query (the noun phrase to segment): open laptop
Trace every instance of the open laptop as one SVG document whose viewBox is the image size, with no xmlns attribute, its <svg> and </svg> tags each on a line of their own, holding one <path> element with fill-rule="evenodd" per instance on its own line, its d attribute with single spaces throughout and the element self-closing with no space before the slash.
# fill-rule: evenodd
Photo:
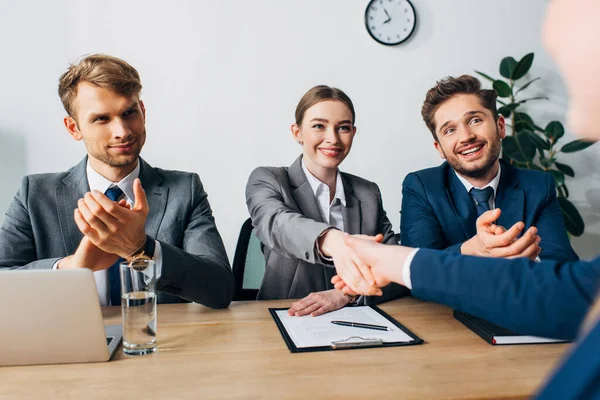
<svg viewBox="0 0 600 400">
<path fill-rule="evenodd" d="M 91 362 L 108 361 L 115 351 L 123 337 L 121 325 L 104 326 L 93 272 L 86 268 L 77 270 L 23 270 L 0 271 L 0 366 Z"/>
</svg>

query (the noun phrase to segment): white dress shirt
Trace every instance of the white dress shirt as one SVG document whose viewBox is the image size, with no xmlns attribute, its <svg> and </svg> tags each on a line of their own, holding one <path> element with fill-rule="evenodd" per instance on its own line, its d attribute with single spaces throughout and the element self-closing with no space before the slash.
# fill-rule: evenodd
<svg viewBox="0 0 600 400">
<path fill-rule="evenodd" d="M 337 172 L 336 181 L 336 189 L 333 200 L 330 202 L 330 191 L 329 187 L 314 176 L 307 168 L 303 159 L 302 162 L 302 167 L 313 192 L 316 198 L 321 215 L 324 221 L 329 224 L 342 231 L 344 231 L 343 215 L 343 207 L 346 207 L 346 199 L 342 180 L 339 171 Z"/>
<path fill-rule="evenodd" d="M 490 209 L 495 209 L 495 200 L 500 179 L 501 171 L 501 165 L 499 165 L 498 171 L 494 178 L 488 183 L 482 187 L 476 187 L 473 185 L 466 179 L 454 171 L 454 172 L 459 180 L 465 187 L 465 188 L 469 194 L 472 188 L 479 189 L 483 189 L 490 186 L 493 190 L 493 196 L 490 198 L 489 203 Z M 471 195 L 472 200 L 476 204 L 475 200 Z"/>
<path fill-rule="evenodd" d="M 96 190 L 104 194 L 109 187 L 117 186 L 124 192 L 119 200 L 124 198 L 131 207 L 135 202 L 135 198 L 133 190 L 134 179 L 138 178 L 140 170 L 140 164 L 139 162 L 134 170 L 119 182 L 115 183 L 107 179 L 92 168 L 88 159 L 86 171 L 90 191 Z M 110 305 L 110 300 L 108 278 L 108 269 L 93 272 L 101 306 Z M 154 253 L 154 259 L 156 266 L 157 279 L 161 276 L 162 266 L 162 252 L 160 244 L 157 240 Z M 58 262 L 56 262 L 52 269 L 57 269 Z"/>
<path fill-rule="evenodd" d="M 494 192 L 493 196 L 489 200 L 490 209 L 495 209 L 495 202 L 496 194 L 500 179 L 501 171 L 501 166 L 499 165 L 498 171 L 494 178 L 487 184 L 482 187 L 476 187 L 469 182 L 464 178 L 458 174 L 455 174 L 459 180 L 465 187 L 468 193 L 472 188 L 481 189 L 487 187 L 491 187 Z M 412 289 L 411 274 L 410 270 L 412 261 L 417 252 L 418 252 L 419 248 L 414 248 L 409 254 L 405 260 L 402 273 L 405 286 L 410 289 Z M 472 198 L 473 202 L 476 204 L 476 200 Z M 455 171 L 452 172 L 456 173 Z"/>
</svg>

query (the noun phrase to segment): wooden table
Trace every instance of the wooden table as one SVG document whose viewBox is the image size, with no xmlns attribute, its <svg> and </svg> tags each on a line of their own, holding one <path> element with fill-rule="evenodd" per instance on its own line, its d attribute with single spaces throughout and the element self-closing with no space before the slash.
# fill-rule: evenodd
<svg viewBox="0 0 600 400">
<path fill-rule="evenodd" d="M 288 350 L 268 311 L 267 307 L 287 307 L 292 301 L 238 302 L 223 310 L 212 310 L 196 304 L 158 305 L 158 351 L 152 355 L 137 357 L 124 356 L 119 349 L 112 361 L 107 363 L 15 367 L 0 368 L 0 399 L 29 398 L 50 399 L 203 399 L 208 398 L 271 399 L 353 398 L 394 399 L 507 399 L 528 398 L 540 384 L 569 345 L 565 344 L 498 346 L 491 346 L 454 319 L 449 308 L 411 298 L 405 298 L 382 305 L 383 309 L 425 340 L 425 344 L 405 347 L 379 348 L 292 354 Z M 103 310 L 107 323 L 119 323 L 120 308 L 108 307 Z"/>
</svg>

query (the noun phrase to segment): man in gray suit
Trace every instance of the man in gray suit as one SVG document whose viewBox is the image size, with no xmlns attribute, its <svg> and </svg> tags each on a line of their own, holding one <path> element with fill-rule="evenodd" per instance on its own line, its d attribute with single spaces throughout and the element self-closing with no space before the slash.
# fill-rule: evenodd
<svg viewBox="0 0 600 400">
<path fill-rule="evenodd" d="M 68 115 L 64 120 L 65 127 L 75 140 L 83 140 L 88 155 L 77 165 L 66 172 L 26 176 L 8 211 L 0 232 L 0 268 L 35 269 L 57 269 L 88 268 L 94 271 L 101 305 L 114 305 L 120 302 L 117 261 L 143 255 L 153 257 L 157 265 L 159 302 L 180 302 L 184 299 L 197 302 L 213 308 L 228 307 L 233 295 L 233 277 L 222 241 L 216 227 L 206 193 L 197 174 L 153 168 L 139 156 L 146 139 L 144 104 L 139 97 L 142 86 L 137 71 L 125 61 L 107 55 L 90 55 L 71 67 L 60 77 L 59 94 Z"/>
</svg>

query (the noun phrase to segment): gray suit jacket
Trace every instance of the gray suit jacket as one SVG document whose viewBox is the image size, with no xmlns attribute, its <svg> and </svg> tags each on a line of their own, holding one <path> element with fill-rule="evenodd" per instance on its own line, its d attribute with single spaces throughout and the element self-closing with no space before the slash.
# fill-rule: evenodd
<svg viewBox="0 0 600 400">
<path fill-rule="evenodd" d="M 180 298 L 197 302 L 215 308 L 228 307 L 233 295 L 233 278 L 222 240 L 216 228 L 207 196 L 197 174 L 177 171 L 167 171 L 152 167 L 140 158 L 140 180 L 147 196 L 150 210 L 145 225 L 146 233 L 160 242 L 163 256 L 162 274 L 157 284 L 159 302 L 181 302 Z M 29 175 L 23 178 L 20 189 L 11 203 L 0 231 L 0 268 L 41 269 L 50 269 L 57 260 L 74 253 L 83 237 L 75 223 L 73 215 L 77 202 L 89 189 L 86 171 L 87 157 L 67 172 Z"/>
<path fill-rule="evenodd" d="M 281 167 L 259 167 L 252 172 L 246 188 L 246 201 L 256 234 L 263 244 L 266 263 L 265 273 L 258 296 L 259 299 L 272 299 L 301 298 L 313 292 L 332 289 L 331 279 L 335 273 L 333 266 L 322 262 L 317 253 L 315 244 L 320 234 L 331 226 L 323 221 L 316 199 L 302 168 L 300 156 L 289 168 Z M 346 173 L 341 173 L 346 197 L 346 206 L 343 210 L 343 218 L 345 231 L 352 234 L 384 235 L 384 243 L 395 244 L 394 232 L 383 208 L 379 189 L 376 184 Z M 384 290 L 384 297 L 367 298 L 367 303 L 381 302 L 408 294 L 408 289 L 399 285 L 392 285 Z"/>
</svg>

